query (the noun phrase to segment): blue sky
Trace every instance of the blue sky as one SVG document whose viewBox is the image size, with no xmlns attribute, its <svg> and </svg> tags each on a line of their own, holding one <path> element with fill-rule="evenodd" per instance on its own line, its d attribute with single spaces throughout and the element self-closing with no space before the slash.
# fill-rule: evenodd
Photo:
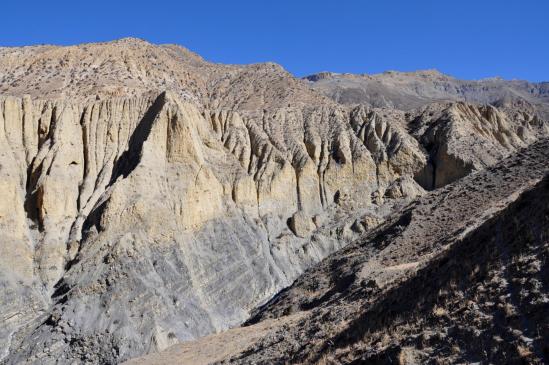
<svg viewBox="0 0 549 365">
<path fill-rule="evenodd" d="M 339 72 L 374 73 L 390 70 L 405 71 L 434 68 L 457 77 L 469 79 L 497 76 L 538 81 L 549 80 L 549 0 L 460 0 L 367 0 L 307 1 L 303 0 L 251 1 L 228 0 L 224 1 L 126 0 L 65 1 L 7 0 L 2 4 L 3 15 L 0 24 L 0 46 L 39 44 L 69 44 L 110 40 L 128 36 L 140 37 L 154 43 L 178 43 L 215 62 L 230 63 L 278 62 L 298 77 L 324 70 Z"/>
</svg>

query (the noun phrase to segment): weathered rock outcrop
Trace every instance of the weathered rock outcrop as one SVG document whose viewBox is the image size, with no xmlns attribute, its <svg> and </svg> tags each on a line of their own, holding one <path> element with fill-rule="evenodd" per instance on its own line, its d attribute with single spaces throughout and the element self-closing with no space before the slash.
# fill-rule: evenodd
<svg viewBox="0 0 549 365">
<path fill-rule="evenodd" d="M 526 146 L 541 137 L 549 135 L 549 129 L 548 124 L 539 119 L 536 115 L 525 113 L 508 114 L 490 105 L 481 106 L 463 103 L 453 103 L 449 104 L 433 104 L 424 108 L 416 115 L 410 116 L 410 132 L 424 147 L 430 157 L 425 170 L 417 179 L 423 186 L 429 189 L 441 187 L 462 177 L 475 170 L 479 170 L 491 165 L 507 156 L 512 152 Z"/>
</svg>

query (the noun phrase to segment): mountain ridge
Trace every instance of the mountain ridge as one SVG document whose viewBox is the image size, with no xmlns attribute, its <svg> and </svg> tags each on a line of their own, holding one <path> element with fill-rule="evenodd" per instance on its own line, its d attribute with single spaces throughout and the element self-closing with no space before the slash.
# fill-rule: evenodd
<svg viewBox="0 0 549 365">
<path fill-rule="evenodd" d="M 412 72 L 389 71 L 377 74 L 341 74 L 326 72 L 310 75 L 304 78 L 311 83 L 311 86 L 337 101 L 346 104 L 367 103 L 377 107 L 394 107 L 406 110 L 420 107 L 433 100 L 445 101 L 464 101 L 497 105 L 519 103 L 531 104 L 546 117 L 549 110 L 547 104 L 549 100 L 549 82 L 531 82 L 523 80 L 507 80 L 496 77 L 473 80 L 462 80 L 442 73 L 436 70 L 421 70 Z"/>
<path fill-rule="evenodd" d="M 301 77 L 303 79 L 314 81 L 318 76 L 331 77 L 343 76 L 370 77 L 375 77 L 385 75 L 407 75 L 412 76 L 416 75 L 435 76 L 464 81 L 473 82 L 496 80 L 511 82 L 525 82 L 535 84 L 544 84 L 549 83 L 549 81 L 543 80 L 539 81 L 535 81 L 519 78 L 506 78 L 499 76 L 488 76 L 476 78 L 462 78 L 446 73 L 435 68 L 428 68 L 424 69 L 420 69 L 407 71 L 391 70 L 387 70 L 380 72 L 371 73 L 367 72 L 361 73 L 339 72 L 334 72 L 326 70 L 312 73 Z"/>
</svg>

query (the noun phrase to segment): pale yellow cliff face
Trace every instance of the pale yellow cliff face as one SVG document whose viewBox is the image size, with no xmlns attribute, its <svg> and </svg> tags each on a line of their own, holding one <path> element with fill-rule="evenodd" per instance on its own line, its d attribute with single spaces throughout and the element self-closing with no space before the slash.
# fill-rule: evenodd
<svg viewBox="0 0 549 365">
<path fill-rule="evenodd" d="M 180 230 L 197 230 L 203 223 L 223 216 L 229 203 L 256 217 L 274 216 L 283 221 L 299 211 L 311 218 L 331 205 L 337 192 L 367 203 L 374 191 L 382 191 L 402 176 L 413 176 L 425 167 L 426 158 L 415 140 L 410 138 L 398 125 L 390 125 L 374 113 L 359 108 L 351 115 L 351 125 L 346 127 L 345 116 L 338 111 L 328 116 L 324 113 L 305 116 L 295 109 L 281 110 L 265 118 L 270 124 L 266 131 L 259 128 L 255 119 L 244 120 L 236 111 L 200 112 L 195 105 L 180 100 L 176 95 L 169 94 L 157 98 L 124 99 L 88 104 L 72 104 L 68 102 L 34 102 L 29 98 L 7 98 L 2 103 L 3 170 L 6 177 L 2 182 L 5 198 L 2 205 L 4 221 L 11 220 L 13 240 L 30 235 L 24 208 L 25 193 L 33 196 L 30 202 L 40 231 L 38 242 L 28 243 L 27 259 L 34 256 L 37 271 L 47 287 L 53 285 L 61 276 L 68 257 L 66 248 L 69 241 L 80 239 L 83 222 L 99 201 L 106 201 L 105 225 L 123 224 L 129 226 L 143 220 L 153 230 L 163 227 L 162 220 L 169 216 Z M 441 165 L 450 166 L 449 155 L 459 139 L 469 138 L 464 129 L 465 124 L 470 125 L 490 143 L 499 143 L 502 151 L 514 150 L 535 139 L 524 126 L 519 131 L 502 112 L 459 106 L 448 110 L 455 131 L 438 152 Z M 459 174 L 459 168 L 437 169 L 437 186 L 456 178 L 445 174 Z M 115 178 L 125 167 L 120 162 L 135 165 L 127 175 Z M 322 129 L 336 126 L 336 135 Z"/>
</svg>

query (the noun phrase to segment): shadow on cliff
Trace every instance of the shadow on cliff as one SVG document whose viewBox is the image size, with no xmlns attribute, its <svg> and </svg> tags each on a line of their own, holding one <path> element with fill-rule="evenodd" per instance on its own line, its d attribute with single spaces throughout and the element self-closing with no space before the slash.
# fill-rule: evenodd
<svg viewBox="0 0 549 365">
<path fill-rule="evenodd" d="M 119 158 L 114 165 L 109 185 L 112 185 L 121 175 L 125 178 L 136 168 L 140 160 L 144 142 L 148 139 L 153 125 L 156 118 L 166 103 L 166 92 L 164 92 L 159 95 L 140 121 L 130 139 L 128 144 L 128 148 Z"/>
<path fill-rule="evenodd" d="M 151 132 L 154 122 L 166 103 L 166 91 L 158 96 L 137 125 L 128 143 L 128 149 L 122 153 L 119 159 L 115 162 L 107 188 L 113 185 L 120 176 L 125 178 L 136 168 L 140 161 L 144 143 L 148 138 Z M 106 206 L 108 198 L 92 210 L 84 222 L 82 228 L 84 240 L 89 232 L 94 226 L 96 231 L 99 231 L 100 220 Z"/>
</svg>

